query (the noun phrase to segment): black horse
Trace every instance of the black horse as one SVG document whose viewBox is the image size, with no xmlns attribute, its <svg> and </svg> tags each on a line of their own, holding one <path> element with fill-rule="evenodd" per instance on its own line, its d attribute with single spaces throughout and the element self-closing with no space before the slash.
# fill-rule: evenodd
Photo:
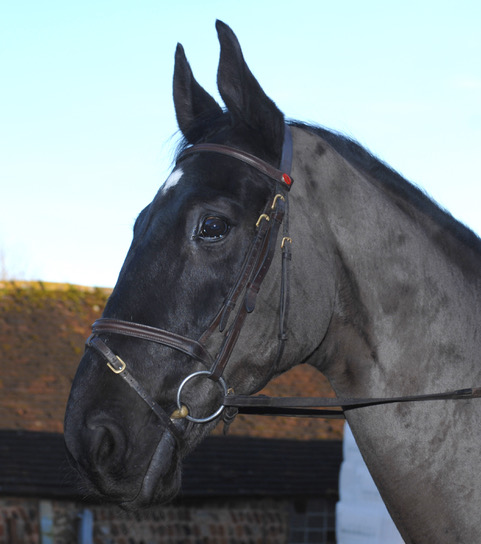
<svg viewBox="0 0 481 544">
<path fill-rule="evenodd" d="M 361 397 L 411 395 L 470 386 L 480 382 L 481 244 L 476 236 L 439 208 L 423 194 L 357 144 L 333 132 L 297 123 L 286 124 L 282 113 L 265 94 L 245 63 L 237 38 L 224 23 L 216 23 L 221 47 L 218 83 L 225 110 L 195 81 L 180 44 L 175 55 L 174 100 L 178 123 L 184 137 L 173 172 L 135 222 L 133 242 L 101 320 L 96 322 L 73 384 L 65 420 L 66 445 L 80 473 L 99 497 L 133 509 L 173 498 L 180 488 L 180 461 L 221 420 L 234 416 L 221 399 L 231 391 L 248 395 L 261 389 L 271 378 L 302 362 L 312 364 L 327 376 L 338 395 Z M 473 400 L 370 406 L 347 411 L 346 416 L 384 500 L 407 543 L 480 543 L 481 400 Z"/>
</svg>

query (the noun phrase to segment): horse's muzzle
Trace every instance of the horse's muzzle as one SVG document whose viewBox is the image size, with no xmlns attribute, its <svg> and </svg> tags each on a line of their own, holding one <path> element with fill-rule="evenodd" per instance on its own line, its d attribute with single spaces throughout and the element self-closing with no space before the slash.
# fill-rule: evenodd
<svg viewBox="0 0 481 544">
<path fill-rule="evenodd" d="M 137 425 L 137 429 L 132 432 L 135 422 L 121 418 L 114 418 L 106 414 L 104 410 L 89 414 L 84 421 L 70 409 L 66 418 L 65 433 L 65 441 L 70 461 L 80 475 L 82 490 L 86 489 L 92 498 L 117 504 L 125 509 L 134 510 L 170 500 L 177 494 L 180 488 L 180 460 L 181 454 L 177 437 L 155 417 L 150 417 Z"/>
</svg>

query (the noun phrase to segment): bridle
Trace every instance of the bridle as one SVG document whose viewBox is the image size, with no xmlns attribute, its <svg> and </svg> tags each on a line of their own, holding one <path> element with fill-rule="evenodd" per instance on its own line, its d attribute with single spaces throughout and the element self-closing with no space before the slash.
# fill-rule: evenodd
<svg viewBox="0 0 481 544">
<path fill-rule="evenodd" d="M 217 153 L 242 161 L 263 174 L 271 182 L 271 190 L 268 202 L 256 222 L 256 231 L 248 249 L 243 264 L 234 284 L 216 316 L 198 341 L 172 332 L 142 324 L 109 318 L 100 318 L 92 325 L 92 334 L 86 342 L 87 346 L 93 348 L 105 359 L 110 370 L 124 379 L 171 430 L 177 429 L 172 424 L 172 419 L 184 418 L 195 423 L 205 423 L 217 418 L 223 411 L 225 420 L 232 420 L 237 410 L 225 408 L 223 403 L 213 414 L 202 418 L 191 415 L 181 399 L 183 389 L 189 381 L 202 376 L 218 383 L 225 397 L 232 393 L 222 376 L 238 339 L 247 315 L 254 311 L 258 293 L 273 260 L 280 229 L 283 225 L 283 235 L 281 243 L 282 267 L 279 312 L 279 341 L 274 369 L 282 355 L 287 336 L 286 331 L 289 285 L 288 278 L 289 262 L 291 258 L 288 213 L 288 194 L 293 182 L 290 174 L 292 159 L 292 140 L 289 128 L 286 124 L 280 168 L 276 168 L 255 156 L 233 147 L 207 143 L 194 145 L 184 150 L 177 160 L 177 165 L 189 156 L 200 153 Z M 169 416 L 129 372 L 127 365 L 98 335 L 112 333 L 151 341 L 177 350 L 202 363 L 207 369 L 192 373 L 183 380 L 177 392 L 177 409 Z M 224 335 L 219 351 L 214 358 L 205 346 L 207 340 L 217 330 Z"/>
<path fill-rule="evenodd" d="M 224 145 L 207 143 L 194 145 L 184 150 L 177 160 L 177 164 L 189 156 L 200 153 L 215 153 L 224 155 L 243 162 L 265 175 L 272 185 L 271 195 L 256 224 L 256 232 L 235 282 L 219 311 L 199 340 L 194 340 L 172 332 L 142 324 L 107 318 L 96 320 L 92 327 L 92 334 L 85 344 L 97 351 L 106 361 L 110 370 L 122 378 L 149 406 L 156 415 L 178 439 L 179 431 L 172 421 L 185 418 L 194 423 L 206 423 L 222 416 L 226 424 L 230 424 L 237 413 L 333 418 L 345 418 L 345 412 L 352 409 L 383 404 L 438 400 L 471 399 L 481 397 L 481 387 L 431 394 L 382 398 L 275 397 L 236 395 L 226 384 L 223 374 L 241 332 L 247 315 L 254 311 L 258 292 L 272 262 L 275 251 L 278 246 L 278 233 L 283 225 L 283 234 L 281 244 L 282 266 L 279 311 L 279 333 L 277 354 L 269 377 L 273 374 L 281 358 L 287 338 L 287 322 L 289 295 L 289 264 L 291 257 L 289 230 L 288 194 L 293 182 L 290 176 L 292 160 L 292 141 L 289 127 L 285 124 L 285 131 L 281 162 L 279 169 L 256 157 L 239 149 Z M 157 343 L 181 352 L 204 365 L 207 369 L 192 373 L 183 380 L 178 389 L 176 399 L 177 409 L 169 415 L 148 393 L 129 371 L 125 362 L 109 348 L 99 335 L 109 333 L 137 338 Z M 223 395 L 223 400 L 219 408 L 208 417 L 194 417 L 182 402 L 182 391 L 187 383 L 202 376 L 218 383 Z M 218 354 L 214 358 L 205 346 L 207 340 L 216 330 L 224 334 Z M 233 317 L 232 312 L 237 306 L 237 311 Z"/>
</svg>

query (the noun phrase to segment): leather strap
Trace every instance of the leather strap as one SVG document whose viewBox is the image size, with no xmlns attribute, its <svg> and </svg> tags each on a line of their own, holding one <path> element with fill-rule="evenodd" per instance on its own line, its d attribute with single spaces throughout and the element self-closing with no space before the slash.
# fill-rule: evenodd
<svg viewBox="0 0 481 544">
<path fill-rule="evenodd" d="M 288 190 L 292 187 L 293 179 L 287 174 L 286 170 L 279 170 L 268 163 L 252 155 L 237 148 L 219 144 L 205 143 L 197 144 L 185 149 L 177 159 L 177 164 L 183 160 L 188 156 L 200 152 L 212 152 L 229 156 L 245 163 L 256 169 L 282 185 Z M 285 133 L 290 137 L 290 131 L 286 125 Z M 291 153 L 291 159 L 292 161 L 292 151 Z"/>
<path fill-rule="evenodd" d="M 254 244 L 255 249 L 250 256 L 247 264 L 235 288 L 235 297 L 239 296 L 241 289 L 245 284 L 245 291 L 243 303 L 239 309 L 233 323 L 229 329 L 211 372 L 211 379 L 218 380 L 225 368 L 242 329 L 246 316 L 254 310 L 258 293 L 272 261 L 276 246 L 279 228 L 283 220 L 285 208 L 283 198 L 276 198 L 270 207 L 268 218 L 262 218 L 259 227 L 259 231 Z M 227 316 L 233 307 L 231 303 L 236 301 L 230 299 L 226 308 Z"/>
<path fill-rule="evenodd" d="M 209 327 L 201 337 L 200 342 L 204 343 L 209 336 L 219 327 L 219 332 L 223 332 L 227 326 L 230 315 L 237 303 L 240 296 L 244 291 L 248 281 L 259 258 L 259 254 L 262 248 L 263 242 L 268 232 L 269 223 L 263 219 L 259 224 L 256 236 L 253 239 L 245 258 L 240 272 L 233 287 L 224 302 L 218 314 Z M 265 208 L 261 217 L 267 215 L 270 207 L 270 202 Z"/>
<path fill-rule="evenodd" d="M 382 398 L 357 398 L 353 397 L 337 398 L 307 397 L 278 397 L 235 395 L 225 395 L 224 400 L 224 406 L 238 409 L 240 413 L 264 415 L 278 415 L 296 417 L 344 418 L 346 411 L 370 406 L 383 405 L 395 403 L 421 402 L 440 400 L 467 400 L 481 397 L 481 387 L 475 387 L 439 393 Z"/>
<path fill-rule="evenodd" d="M 94 349 L 104 357 L 109 362 L 109 367 L 114 373 L 118 375 L 133 389 L 150 408 L 161 421 L 171 432 L 178 442 L 180 439 L 180 435 L 179 431 L 173 423 L 170 417 L 129 372 L 124 362 L 99 338 L 93 334 L 89 338 L 85 344 Z"/>
<path fill-rule="evenodd" d="M 201 362 L 208 367 L 213 364 L 213 360 L 210 354 L 203 345 L 196 341 L 186 337 L 167 331 L 146 325 L 108 318 L 99 318 L 92 326 L 92 333 L 95 335 L 103 333 L 113 333 L 142 339 L 165 345 L 184 353 L 192 358 Z"/>
<path fill-rule="evenodd" d="M 262 283 L 264 280 L 271 265 L 277 244 L 278 233 L 284 217 L 285 211 L 285 197 L 278 199 L 274 205 L 275 207 L 269 217 L 269 229 L 261 252 L 260 257 L 253 274 L 246 289 L 246 294 L 245 301 L 247 312 L 250 313 L 255 310 L 256 299 Z"/>
</svg>

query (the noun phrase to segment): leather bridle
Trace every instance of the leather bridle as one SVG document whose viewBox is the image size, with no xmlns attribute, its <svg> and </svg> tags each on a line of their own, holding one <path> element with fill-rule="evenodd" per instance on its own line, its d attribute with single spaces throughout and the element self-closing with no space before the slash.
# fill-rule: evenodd
<svg viewBox="0 0 481 544">
<path fill-rule="evenodd" d="M 268 201 L 256 224 L 256 233 L 247 252 L 243 265 L 231 290 L 213 321 L 198 341 L 168 331 L 146 325 L 109 318 L 101 318 L 92 325 L 92 334 L 85 344 L 97 351 L 106 361 L 110 370 L 124 379 L 178 439 L 179 432 L 172 420 L 185 418 L 194 423 L 205 423 L 222 416 L 228 425 L 238 413 L 333 418 L 344 418 L 347 410 L 384 404 L 423 401 L 469 399 L 481 397 L 481 387 L 431 394 L 382 398 L 360 398 L 276 397 L 236 395 L 228 387 L 222 375 L 238 339 L 247 315 L 254 311 L 258 292 L 272 262 L 275 251 L 278 246 L 278 234 L 282 224 L 284 233 L 281 242 L 282 266 L 279 311 L 279 335 L 277 355 L 270 374 L 272 375 L 281 358 L 287 337 L 287 317 L 289 294 L 288 270 L 291 257 L 288 214 L 288 194 L 293 182 L 290 176 L 292 160 L 292 142 L 289 128 L 286 124 L 280 169 L 276 168 L 255 156 L 233 147 L 208 143 L 194 145 L 183 151 L 177 160 L 177 164 L 189 156 L 199 153 L 215 153 L 224 155 L 243 162 L 265 175 L 272 184 L 272 191 Z M 163 345 L 183 353 L 204 365 L 206 369 L 189 374 L 179 386 L 176 399 L 177 409 L 171 414 L 167 414 L 130 373 L 125 362 L 109 348 L 99 335 L 109 333 L 142 339 Z M 218 383 L 224 397 L 219 408 L 208 417 L 194 417 L 182 402 L 182 390 L 187 383 L 202 376 Z M 218 354 L 214 358 L 205 347 L 206 341 L 216 330 L 224 335 Z M 232 312 L 236 306 L 238 312 L 232 317 Z"/>
<path fill-rule="evenodd" d="M 189 156 L 199 153 L 217 153 L 242 161 L 266 176 L 272 187 L 268 201 L 256 223 L 256 230 L 237 278 L 222 306 L 210 325 L 198 341 L 168 331 L 143 324 L 108 318 L 101 318 L 92 325 L 92 334 L 85 343 L 106 359 L 109 368 L 125 380 L 162 420 L 173 430 L 172 419 L 184 418 L 196 423 L 205 423 L 214 419 L 224 412 L 225 419 L 232 420 L 237 410 L 226 409 L 224 404 L 208 417 L 193 417 L 181 400 L 182 390 L 188 381 L 203 376 L 219 384 L 225 397 L 233 392 L 227 388 L 223 374 L 244 324 L 247 315 L 254 311 L 258 293 L 273 260 L 280 229 L 283 225 L 283 237 L 280 245 L 282 254 L 282 270 L 279 311 L 279 343 L 274 368 L 281 357 L 287 337 L 286 330 L 289 282 L 288 277 L 289 262 L 291 257 L 288 216 L 288 194 L 293 182 L 290 176 L 292 157 L 292 140 L 289 128 L 286 124 L 280 169 L 276 168 L 264 161 L 239 149 L 223 145 L 206 143 L 194 145 L 183 151 L 177 160 L 177 165 Z M 143 339 L 175 349 L 202 363 L 207 369 L 192 373 L 183 380 L 177 392 L 177 410 L 168 415 L 130 373 L 125 362 L 109 348 L 99 335 L 110 333 Z M 217 330 L 224 335 L 218 354 L 214 358 L 205 347 L 207 339 Z M 237 306 L 235 315 L 231 315 Z"/>
</svg>

